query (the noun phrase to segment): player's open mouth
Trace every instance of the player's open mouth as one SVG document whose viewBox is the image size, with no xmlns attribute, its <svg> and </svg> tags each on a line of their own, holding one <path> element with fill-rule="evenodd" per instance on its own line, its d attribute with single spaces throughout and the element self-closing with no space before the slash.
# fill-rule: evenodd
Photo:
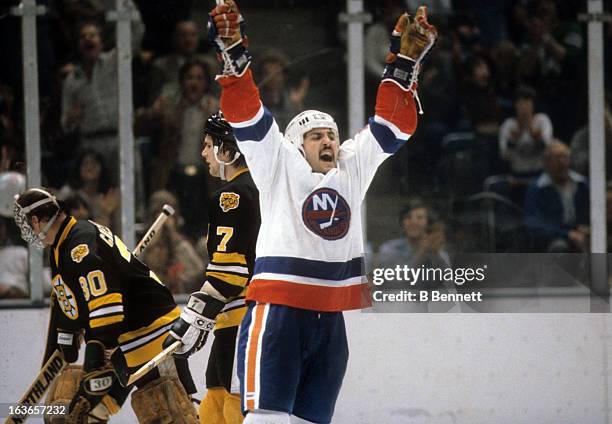
<svg viewBox="0 0 612 424">
<path fill-rule="evenodd" d="M 320 155 L 320 160 L 326 162 L 333 162 L 333 155 L 331 152 L 327 151 L 323 151 Z"/>
</svg>

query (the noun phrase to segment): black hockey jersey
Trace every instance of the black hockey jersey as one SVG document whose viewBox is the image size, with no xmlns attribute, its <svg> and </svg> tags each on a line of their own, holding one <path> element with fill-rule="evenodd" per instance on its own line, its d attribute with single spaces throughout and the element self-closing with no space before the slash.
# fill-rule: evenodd
<svg viewBox="0 0 612 424">
<path fill-rule="evenodd" d="M 80 221 L 68 216 L 61 225 L 50 252 L 50 259 L 52 274 L 52 285 L 57 303 L 58 327 L 68 330 L 85 330 L 85 341 L 96 339 L 103 342 L 107 348 L 119 347 L 123 353 L 128 367 L 135 368 L 145 363 L 162 350 L 162 344 L 172 323 L 179 317 L 180 311 L 169 291 L 152 271 L 134 256 L 124 243 L 107 228 L 91 221 Z"/>
<path fill-rule="evenodd" d="M 229 181 L 213 194 L 210 205 L 207 247 L 210 262 L 206 270 L 206 280 L 219 292 L 225 297 L 231 299 L 217 317 L 217 323 L 215 329 L 220 329 L 239 325 L 246 311 L 245 300 L 246 288 L 251 278 L 254 266 L 256 241 L 261 221 L 259 207 L 259 195 L 249 171 L 246 169 L 239 172 Z"/>
</svg>

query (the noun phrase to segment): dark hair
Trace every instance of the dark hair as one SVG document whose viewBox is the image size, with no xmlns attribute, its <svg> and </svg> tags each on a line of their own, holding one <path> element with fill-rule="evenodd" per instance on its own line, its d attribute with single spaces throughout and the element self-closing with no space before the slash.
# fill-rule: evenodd
<svg viewBox="0 0 612 424">
<path fill-rule="evenodd" d="M 202 69 L 204 73 L 204 78 L 208 88 L 212 85 L 211 74 L 209 66 L 205 62 L 195 59 L 197 60 L 192 60 L 188 61 L 182 65 L 179 69 L 179 82 L 182 84 L 186 77 L 187 72 L 192 68 L 198 66 Z"/>
<path fill-rule="evenodd" d="M 232 165 L 236 168 L 246 168 L 247 166 L 246 160 L 244 154 L 232 147 L 223 147 L 223 150 L 228 151 L 230 152 L 230 156 L 233 157 L 237 151 L 241 154 L 240 155 Z"/>
<path fill-rule="evenodd" d="M 26 214 L 29 221 L 34 215 L 40 220 L 49 220 L 58 213 L 61 209 L 60 205 L 54 202 L 48 202 L 38 207 Z M 17 203 L 22 207 L 26 207 L 33 204 L 38 201 L 48 198 L 48 195 L 38 190 L 30 189 L 19 196 Z M 44 188 L 39 188 L 52 195 L 54 194 L 48 189 Z"/>
<path fill-rule="evenodd" d="M 429 207 L 422 198 L 414 197 L 409 199 L 401 211 L 399 215 L 400 224 L 406 216 L 414 210 L 422 208 L 426 209 L 428 212 L 428 219 L 429 217 Z"/>
<path fill-rule="evenodd" d="M 90 217 L 91 215 L 91 207 L 87 201 L 82 195 L 78 193 L 74 193 L 63 201 L 62 209 L 70 213 L 73 209 L 77 209 L 82 206 L 86 208 L 86 209 L 90 211 Z"/>
<path fill-rule="evenodd" d="M 535 100 L 537 96 L 535 89 L 530 86 L 526 85 L 519 85 L 515 91 L 515 101 L 521 99 L 529 99 L 533 101 L 535 101 Z"/>
<path fill-rule="evenodd" d="M 80 154 L 73 170 L 73 175 L 68 184 L 74 189 L 78 189 L 82 188 L 83 184 L 80 173 L 82 164 L 86 157 L 91 156 L 100 164 L 100 175 L 97 190 L 98 193 L 106 193 L 111 187 L 111 178 L 103 156 L 97 152 L 91 149 L 85 149 Z"/>
</svg>

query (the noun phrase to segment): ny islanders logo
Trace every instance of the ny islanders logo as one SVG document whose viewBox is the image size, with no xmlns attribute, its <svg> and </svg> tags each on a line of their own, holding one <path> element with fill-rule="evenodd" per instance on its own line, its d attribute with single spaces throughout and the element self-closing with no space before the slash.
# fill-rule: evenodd
<svg viewBox="0 0 612 424">
<path fill-rule="evenodd" d="M 347 234 L 350 224 L 351 212 L 347 202 L 338 192 L 330 188 L 321 188 L 316 190 L 307 197 L 303 205 L 302 212 L 303 220 L 307 228 L 319 236 L 327 240 L 335 240 L 343 238 Z"/>
</svg>

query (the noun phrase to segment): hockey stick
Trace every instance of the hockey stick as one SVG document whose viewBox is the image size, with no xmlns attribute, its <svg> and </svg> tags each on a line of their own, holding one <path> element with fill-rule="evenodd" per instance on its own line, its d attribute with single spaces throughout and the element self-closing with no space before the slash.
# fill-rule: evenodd
<svg viewBox="0 0 612 424">
<path fill-rule="evenodd" d="M 56 349 L 48 360 L 43 366 L 33 382 L 22 397 L 17 405 L 19 409 L 30 406 L 36 405 L 44 395 L 54 380 L 68 364 L 60 350 Z M 165 204 L 160 214 L 137 245 L 133 252 L 134 256 L 138 257 L 142 253 L 155 237 L 159 230 L 170 216 L 174 214 L 174 209 L 169 205 Z M 7 418 L 5 424 L 11 424 L 24 423 L 28 417 L 28 413 L 18 415 L 12 415 Z"/>
<path fill-rule="evenodd" d="M 170 205 L 166 204 L 163 207 L 161 212 L 154 222 L 134 249 L 133 254 L 138 257 L 145 249 L 151 242 L 155 237 L 157 233 L 164 224 L 167 219 L 175 213 L 174 209 Z"/>
<path fill-rule="evenodd" d="M 176 351 L 180 347 L 182 343 L 181 341 L 177 340 L 145 364 L 139 368 L 136 372 L 129 377 L 126 387 L 133 384 L 150 371 L 156 367 L 170 355 Z"/>
<path fill-rule="evenodd" d="M 28 410 L 32 406 L 37 405 L 39 401 L 56 378 L 68 364 L 60 350 L 55 350 L 51 356 L 41 369 L 33 382 L 23 395 L 16 407 L 17 410 Z M 18 415 L 14 414 L 9 416 L 6 421 L 6 424 L 19 424 L 25 422 L 30 412 L 25 412 Z"/>
</svg>

